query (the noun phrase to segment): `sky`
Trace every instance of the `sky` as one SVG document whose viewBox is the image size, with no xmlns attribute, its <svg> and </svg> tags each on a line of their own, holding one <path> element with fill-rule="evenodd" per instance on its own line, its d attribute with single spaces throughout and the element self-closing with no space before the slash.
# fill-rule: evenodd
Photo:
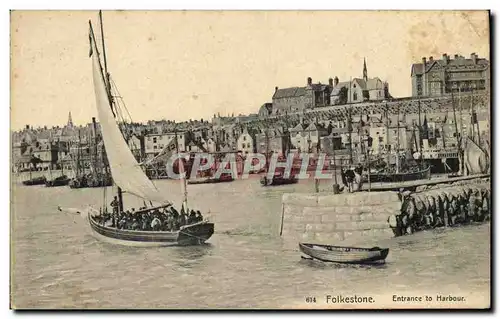
<svg viewBox="0 0 500 319">
<path fill-rule="evenodd" d="M 328 79 L 337 76 L 340 81 L 347 81 L 351 77 L 362 77 L 363 61 L 366 57 L 368 77 L 377 77 L 389 83 L 389 90 L 394 97 L 411 96 L 410 64 L 421 62 L 422 56 L 440 58 L 444 52 L 451 56 L 458 54 L 469 57 L 472 52 L 489 59 L 489 31 L 488 12 L 484 11 L 128 11 L 103 11 L 108 68 L 134 121 L 143 122 L 153 119 L 167 119 L 181 121 L 192 119 L 211 119 L 216 112 L 222 115 L 257 113 L 262 103 L 271 102 L 275 87 L 305 86 L 307 77 L 311 77 L 314 83 L 328 83 Z M 92 81 L 91 60 L 89 56 L 88 19 L 97 24 L 97 11 L 11 11 L 11 129 L 16 130 L 28 125 L 36 127 L 42 126 L 65 125 L 70 111 L 75 124 L 86 124 L 97 114 Z"/>
</svg>

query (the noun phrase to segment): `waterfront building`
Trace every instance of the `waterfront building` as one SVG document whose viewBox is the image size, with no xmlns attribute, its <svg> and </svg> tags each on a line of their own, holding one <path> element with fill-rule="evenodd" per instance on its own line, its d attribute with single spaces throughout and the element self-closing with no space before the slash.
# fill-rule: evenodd
<svg viewBox="0 0 500 319">
<path fill-rule="evenodd" d="M 58 159 L 58 148 L 56 143 L 46 142 L 42 143 L 37 141 L 32 149 L 32 156 L 38 158 L 42 162 L 38 165 L 44 169 L 55 169 Z"/>
<path fill-rule="evenodd" d="M 441 59 L 435 59 L 431 56 L 428 60 L 424 56 L 421 63 L 412 64 L 411 70 L 412 92 L 412 96 L 440 96 L 454 92 L 458 92 L 483 91 L 490 87 L 490 64 L 488 60 L 484 58 L 479 58 L 477 54 L 471 53 L 470 58 L 466 58 L 457 54 L 452 58 L 444 52 Z"/>
<path fill-rule="evenodd" d="M 254 153 L 255 151 L 255 135 L 250 133 L 249 132 L 246 126 L 243 130 L 242 134 L 238 137 L 237 141 L 237 145 L 236 149 L 243 154 L 246 155 L 249 153 Z"/>
<path fill-rule="evenodd" d="M 294 149 L 301 150 L 305 150 L 308 148 L 307 147 L 304 136 L 305 135 L 303 123 L 298 123 L 295 127 L 291 128 L 289 128 L 290 136 L 291 148 Z"/>
<path fill-rule="evenodd" d="M 210 137 L 206 139 L 202 139 L 202 143 L 203 147 L 207 150 L 207 152 L 211 153 L 215 153 L 217 150 L 217 146 L 215 140 Z"/>
<path fill-rule="evenodd" d="M 331 105 L 340 105 L 348 103 L 360 103 L 368 101 L 381 101 L 390 98 L 389 90 L 389 86 L 387 82 L 383 82 L 379 77 L 369 78 L 366 64 L 366 60 L 364 60 L 363 67 L 363 78 L 354 78 L 349 81 L 340 82 L 336 76 L 333 82 L 333 86 L 330 97 Z"/>
<path fill-rule="evenodd" d="M 195 153 L 202 152 L 206 153 L 207 151 L 204 147 L 201 141 L 202 140 L 191 140 L 186 146 L 186 152 Z"/>
<path fill-rule="evenodd" d="M 257 153 L 265 154 L 274 153 L 281 154 L 281 155 L 285 154 L 289 145 L 289 137 L 287 133 L 280 126 L 275 128 L 271 128 L 263 129 L 260 133 L 256 134 L 256 149 Z"/>
<path fill-rule="evenodd" d="M 308 109 L 313 109 L 317 107 L 322 107 L 330 105 L 330 94 L 333 87 L 333 79 L 329 79 L 329 85 L 319 83 L 312 83 L 312 77 L 307 78 L 306 86 L 300 87 L 281 88 L 276 87 L 272 99 L 272 115 L 283 115 L 289 113 L 302 111 Z M 258 114 L 264 114 L 269 107 L 264 104 Z"/>
<path fill-rule="evenodd" d="M 187 132 L 183 131 L 175 132 L 169 132 L 153 134 L 149 134 L 145 135 L 144 140 L 144 151 L 146 158 L 152 158 L 160 153 L 160 151 L 172 141 L 177 134 L 177 143 L 179 152 L 183 152 L 187 150 L 186 149 Z"/>
<path fill-rule="evenodd" d="M 140 162 L 141 162 L 145 154 L 145 143 L 144 136 L 135 134 L 136 133 L 132 133 L 129 137 L 127 141 L 127 143 L 135 158 Z"/>
<path fill-rule="evenodd" d="M 261 118 L 266 118 L 271 115 L 273 114 L 273 104 L 271 103 L 265 103 L 259 108 L 258 117 Z"/>
</svg>

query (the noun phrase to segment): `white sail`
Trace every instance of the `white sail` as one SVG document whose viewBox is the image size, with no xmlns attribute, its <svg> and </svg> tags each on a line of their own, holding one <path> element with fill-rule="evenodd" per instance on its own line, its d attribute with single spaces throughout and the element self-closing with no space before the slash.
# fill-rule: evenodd
<svg viewBox="0 0 500 319">
<path fill-rule="evenodd" d="M 468 137 L 465 139 L 464 158 L 465 162 L 465 166 L 468 171 L 469 175 L 479 174 L 483 174 L 487 173 L 489 169 L 489 165 L 487 155 L 475 141 Z"/>
<path fill-rule="evenodd" d="M 91 35 L 91 40 L 93 52 L 92 56 L 93 66 L 93 79 L 99 120 L 107 156 L 111 170 L 112 177 L 116 185 L 122 188 L 122 190 L 147 200 L 159 203 L 169 203 L 156 188 L 153 183 L 149 180 L 140 167 L 125 141 L 113 115 L 108 97 L 105 83 L 96 45 Z"/>
</svg>

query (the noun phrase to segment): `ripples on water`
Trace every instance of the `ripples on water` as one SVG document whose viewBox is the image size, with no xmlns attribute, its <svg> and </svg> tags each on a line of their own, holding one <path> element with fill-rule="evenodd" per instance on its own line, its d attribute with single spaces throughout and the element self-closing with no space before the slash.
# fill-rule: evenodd
<svg viewBox="0 0 500 319">
<path fill-rule="evenodd" d="M 302 181 L 296 185 L 262 188 L 256 179 L 211 185 L 194 185 L 189 187 L 190 207 L 211 212 L 210 217 L 216 224 L 216 232 L 207 245 L 190 247 L 150 248 L 131 248 L 111 245 L 98 241 L 86 233 L 78 216 L 73 216 L 56 211 L 57 206 L 80 207 L 90 204 L 100 207 L 103 199 L 103 189 L 88 189 L 72 190 L 67 187 L 54 188 L 13 186 L 11 223 L 12 227 L 13 267 L 12 294 L 13 304 L 21 308 L 278 308 L 284 305 L 302 302 L 306 296 L 316 293 L 365 293 L 381 291 L 435 289 L 438 285 L 444 292 L 475 291 L 489 293 L 490 275 L 490 224 L 422 232 L 414 235 L 386 240 L 380 244 L 391 249 L 386 264 L 379 266 L 350 266 L 324 263 L 301 259 L 298 250 L 284 250 L 278 234 L 281 218 L 281 195 L 287 191 L 310 192 L 315 188 L 312 182 Z M 176 181 L 159 181 L 155 184 L 178 206 L 180 202 L 180 188 Z M 125 206 L 138 205 L 142 203 L 125 195 Z M 112 188 L 107 189 L 107 203 L 111 201 Z"/>
</svg>

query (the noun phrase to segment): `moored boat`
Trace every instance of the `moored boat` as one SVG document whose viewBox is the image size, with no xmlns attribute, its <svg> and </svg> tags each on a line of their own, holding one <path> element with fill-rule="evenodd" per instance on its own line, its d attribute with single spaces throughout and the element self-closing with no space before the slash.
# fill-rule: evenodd
<svg viewBox="0 0 500 319">
<path fill-rule="evenodd" d="M 41 177 L 32 178 L 28 180 L 23 181 L 22 183 L 26 186 L 42 185 L 46 183 L 47 180 L 45 176 L 41 176 Z"/>
<path fill-rule="evenodd" d="M 81 188 L 86 188 L 105 187 L 112 186 L 113 184 L 111 176 L 107 175 L 103 177 L 92 178 L 92 176 L 88 176 L 82 175 L 83 176 L 76 177 L 70 180 L 69 181 L 68 185 L 69 183 L 70 188 L 76 189 Z"/>
<path fill-rule="evenodd" d="M 47 180 L 45 183 L 46 187 L 55 187 L 68 185 L 68 184 L 70 180 L 67 175 L 62 175 L 58 177 L 51 180 Z"/>
<path fill-rule="evenodd" d="M 298 182 L 298 180 L 295 176 L 285 177 L 280 174 L 273 176 L 270 180 L 266 175 L 261 177 L 260 182 L 262 186 L 276 186 L 281 185 L 294 184 Z"/>
<path fill-rule="evenodd" d="M 331 262 L 353 264 L 366 264 L 384 262 L 389 252 L 389 248 L 380 248 L 378 247 L 368 248 L 348 247 L 306 243 L 299 243 L 299 248 L 301 252 L 314 259 L 326 262 Z"/>
<path fill-rule="evenodd" d="M 219 183 L 230 182 L 234 181 L 234 178 L 230 175 L 225 176 L 223 175 L 219 177 L 214 177 L 198 178 L 193 180 L 189 180 L 188 179 L 187 184 L 191 185 L 200 184 L 208 184 Z"/>
<path fill-rule="evenodd" d="M 424 169 L 416 168 L 413 170 L 408 170 L 404 172 L 384 172 L 384 171 L 377 173 L 370 173 L 369 178 L 370 182 L 380 182 L 384 183 L 399 182 L 413 181 L 418 180 L 430 179 L 431 175 L 430 166 L 426 166 Z M 364 180 L 368 180 L 366 177 Z"/>
</svg>

